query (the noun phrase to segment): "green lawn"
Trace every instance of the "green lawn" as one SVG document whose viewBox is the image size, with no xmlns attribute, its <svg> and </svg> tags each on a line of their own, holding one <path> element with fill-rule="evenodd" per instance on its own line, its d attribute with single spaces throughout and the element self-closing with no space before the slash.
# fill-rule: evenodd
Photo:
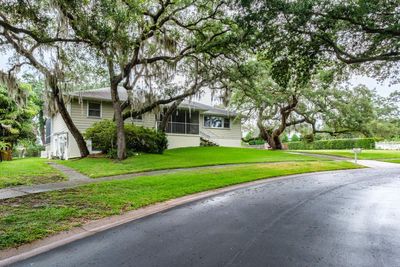
<svg viewBox="0 0 400 267">
<path fill-rule="evenodd" d="M 24 159 L 17 159 L 10 161 L 4 161 L 0 163 L 0 188 L 22 185 L 26 185 L 47 183 L 60 181 L 65 180 L 65 177 L 57 170 L 47 164 L 45 159 L 35 158 L 28 158 Z"/>
<path fill-rule="evenodd" d="M 204 169 L 193 172 L 187 171 L 164 175 L 143 177 L 127 180 L 118 180 L 88 185 L 72 189 L 37 194 L 6 200 L 0 201 L 0 249 L 17 246 L 82 224 L 87 221 L 122 213 L 126 211 L 136 209 L 150 204 L 175 198 L 194 193 L 250 181 L 277 176 L 310 172 L 358 168 L 358 166 L 348 162 L 328 161 L 311 161 L 307 162 L 294 162 L 263 164 L 251 164 L 239 166 L 233 166 L 217 169 Z"/>
<path fill-rule="evenodd" d="M 154 170 L 214 165 L 237 163 L 277 162 L 288 161 L 298 161 L 321 160 L 310 156 L 298 155 L 288 153 L 284 151 L 273 151 L 244 148 L 212 147 L 193 147 L 191 148 L 183 148 L 167 150 L 162 155 L 158 154 L 143 154 L 131 157 L 121 162 L 114 161 L 106 158 L 89 158 L 65 161 L 58 161 L 60 163 L 77 170 L 93 178 L 129 173 Z"/>
<path fill-rule="evenodd" d="M 363 150 L 358 156 L 359 159 L 373 160 L 392 161 L 400 161 L 400 151 L 388 150 Z M 354 152 L 351 150 L 305 150 L 304 152 L 319 154 L 331 155 L 347 157 L 348 158 L 354 158 Z"/>
</svg>

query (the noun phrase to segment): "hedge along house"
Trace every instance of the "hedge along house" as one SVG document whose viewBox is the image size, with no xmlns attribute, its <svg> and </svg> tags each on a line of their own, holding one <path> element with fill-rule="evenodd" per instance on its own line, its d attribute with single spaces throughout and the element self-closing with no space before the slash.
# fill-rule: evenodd
<svg viewBox="0 0 400 267">
<path fill-rule="evenodd" d="M 177 111 L 173 113 L 168 122 L 166 131 L 168 142 L 168 148 L 189 147 L 200 146 L 201 139 L 209 141 L 221 146 L 237 147 L 241 146 L 241 121 L 234 112 L 193 101 L 184 101 L 178 107 Z M 109 88 L 103 88 L 101 89 L 91 90 L 74 93 L 67 107 L 69 113 L 77 128 L 83 133 L 96 122 L 105 119 L 113 119 L 114 111 L 112 107 L 111 97 Z M 75 158 L 80 156 L 79 150 L 75 140 L 69 131 L 60 114 L 58 113 L 47 120 L 46 131 L 46 151 L 42 157 L 57 157 L 63 159 Z M 163 112 L 162 106 L 159 115 L 152 112 L 146 113 L 139 117 L 126 119 L 124 123 L 132 123 L 136 125 L 156 129 L 162 120 Z M 92 144 L 91 140 L 87 140 L 87 144 L 88 148 L 91 153 L 97 153 L 96 145 Z M 127 97 L 126 89 L 120 88 L 119 93 L 121 101 L 125 101 Z"/>
</svg>

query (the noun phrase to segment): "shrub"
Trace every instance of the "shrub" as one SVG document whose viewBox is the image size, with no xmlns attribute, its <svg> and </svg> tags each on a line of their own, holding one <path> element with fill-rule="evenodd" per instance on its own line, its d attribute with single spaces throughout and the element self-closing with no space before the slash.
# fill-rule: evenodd
<svg viewBox="0 0 400 267">
<path fill-rule="evenodd" d="M 161 154 L 167 148 L 168 142 L 165 134 L 151 129 L 133 125 L 134 124 L 125 125 L 125 131 L 128 154 L 132 154 L 132 152 L 159 153 Z M 116 124 L 111 120 L 103 120 L 93 124 L 92 127 L 88 128 L 85 133 L 85 138 L 92 140 L 92 145 L 103 152 L 108 153 L 111 157 L 117 153 L 115 153 L 116 145 Z"/>
<path fill-rule="evenodd" d="M 27 147 L 26 155 L 24 156 L 29 157 L 39 157 L 41 152 L 41 151 L 45 150 L 45 147 L 41 145 L 36 144 L 32 144 Z"/>
<path fill-rule="evenodd" d="M 298 135 L 294 134 L 294 136 L 293 134 L 290 140 L 292 142 L 296 142 L 300 141 L 300 137 Z"/>
<path fill-rule="evenodd" d="M 356 139 L 339 139 L 323 140 L 311 142 L 310 143 L 304 142 L 292 142 L 288 143 L 288 149 L 293 150 L 312 150 L 335 149 L 351 149 L 356 147 L 366 149 L 375 149 L 375 142 L 378 140 L 374 138 L 358 138 Z"/>
<path fill-rule="evenodd" d="M 116 127 L 115 123 L 111 120 L 103 120 L 93 124 L 92 126 L 85 131 L 84 138 L 92 140 L 92 147 L 96 147 L 96 150 L 100 150 L 105 153 L 106 153 L 111 149 L 116 147 Z"/>
<path fill-rule="evenodd" d="M 264 145 L 265 143 L 266 142 L 262 139 L 255 139 L 251 140 L 247 143 L 250 145 Z"/>
<path fill-rule="evenodd" d="M 12 150 L 13 157 L 39 157 L 41 153 L 41 151 L 45 150 L 45 147 L 36 143 L 32 140 L 26 139 L 23 139 L 19 140 L 17 145 L 15 146 L 14 147 L 13 152 Z"/>
<path fill-rule="evenodd" d="M 165 149 L 167 149 L 168 143 L 165 133 L 159 132 L 155 132 L 157 131 L 151 129 L 137 126 L 131 124 L 125 126 L 126 140 L 127 144 L 127 148 L 132 150 L 136 152 L 157 153 L 162 154 Z"/>
</svg>

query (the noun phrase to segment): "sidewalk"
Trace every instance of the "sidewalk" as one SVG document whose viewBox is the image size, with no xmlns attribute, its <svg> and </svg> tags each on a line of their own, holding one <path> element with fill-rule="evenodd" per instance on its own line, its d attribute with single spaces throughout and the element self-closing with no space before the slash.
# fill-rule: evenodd
<svg viewBox="0 0 400 267">
<path fill-rule="evenodd" d="M 215 168 L 214 169 L 251 164 L 270 164 L 273 162 L 257 163 L 241 163 L 220 165 L 208 166 L 204 166 L 185 168 L 167 169 L 134 173 L 124 174 L 112 176 L 107 176 L 99 178 L 90 178 L 70 168 L 63 165 L 51 162 L 50 165 L 59 170 L 66 175 L 68 181 L 53 183 L 19 186 L 0 189 L 0 200 L 5 199 L 18 197 L 31 194 L 67 189 L 83 185 L 115 180 L 121 180 L 130 179 L 138 177 L 159 175 L 186 171 Z"/>
<path fill-rule="evenodd" d="M 400 168 L 400 164 L 380 161 L 374 160 L 357 160 L 357 164 L 365 167 L 382 169 L 385 168 Z M 301 155 L 301 154 L 315 157 L 320 158 L 324 158 L 334 160 L 340 160 L 355 163 L 354 159 L 352 159 L 345 157 L 330 155 L 318 154 L 314 153 L 302 152 L 292 152 L 290 153 Z"/>
<path fill-rule="evenodd" d="M 367 167 L 372 168 L 382 169 L 391 168 L 400 168 L 400 164 L 386 162 L 373 160 L 357 160 L 357 164 Z M 350 162 L 354 162 L 354 160 L 349 160 Z"/>
</svg>

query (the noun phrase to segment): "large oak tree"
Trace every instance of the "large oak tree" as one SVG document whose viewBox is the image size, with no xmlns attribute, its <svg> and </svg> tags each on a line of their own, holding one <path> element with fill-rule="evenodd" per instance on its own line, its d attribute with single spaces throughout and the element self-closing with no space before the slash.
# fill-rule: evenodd
<svg viewBox="0 0 400 267">
<path fill-rule="evenodd" d="M 220 56 L 218 49 L 223 44 L 227 44 L 227 34 L 230 30 L 228 17 L 224 17 L 225 2 L 221 1 L 198 1 L 186 0 L 172 1 L 168 0 L 152 1 L 125 1 L 99 0 L 90 2 L 74 1 L 59 1 L 55 2 L 70 27 L 79 38 L 86 41 L 96 56 L 104 63 L 109 75 L 109 81 L 117 128 L 117 136 L 118 158 L 123 160 L 126 156 L 126 149 L 124 129 L 124 120 L 130 115 L 136 115 L 153 110 L 161 105 L 182 99 L 196 93 L 203 83 L 192 83 L 198 81 L 197 74 L 192 72 L 196 61 L 205 64 L 210 60 Z M 181 86 L 168 86 L 164 89 L 162 85 L 171 81 L 171 77 L 178 74 L 179 65 L 189 64 L 193 68 L 185 73 L 179 72 L 180 76 L 185 76 L 189 82 L 186 90 Z M 128 92 L 128 102 L 121 103 L 118 86 L 123 86 Z M 137 85 L 141 79 L 145 85 L 138 89 Z M 130 112 L 123 112 L 126 107 Z"/>
</svg>

